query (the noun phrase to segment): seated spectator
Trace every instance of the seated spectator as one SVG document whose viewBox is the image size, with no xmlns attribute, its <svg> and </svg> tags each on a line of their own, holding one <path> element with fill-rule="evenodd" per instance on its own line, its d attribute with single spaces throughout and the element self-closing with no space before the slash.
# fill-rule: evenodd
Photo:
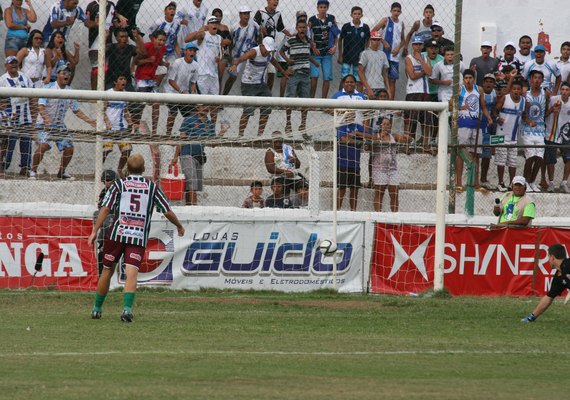
<svg viewBox="0 0 570 400">
<path fill-rule="evenodd" d="M 26 2 L 28 9 L 22 7 L 23 0 L 12 0 L 11 5 L 4 10 L 4 20 L 8 29 L 6 34 L 5 47 L 5 56 L 16 56 L 19 50 L 25 46 L 30 28 L 30 23 L 35 23 L 37 20 L 37 15 L 31 3 L 31 0 L 26 0 Z"/>
<path fill-rule="evenodd" d="M 80 20 L 88 28 L 92 28 L 97 26 L 98 22 L 89 20 L 86 15 L 85 11 L 80 7 L 78 7 L 78 0 L 60 0 L 53 4 L 50 11 L 50 15 L 46 24 L 43 30 L 44 42 L 48 42 L 55 31 L 61 31 L 67 41 L 68 40 L 71 29 L 76 20 Z"/>
<path fill-rule="evenodd" d="M 307 208 L 309 199 L 309 184 L 307 180 L 303 179 L 298 180 L 294 186 L 295 191 L 291 198 L 293 208 Z"/>
<path fill-rule="evenodd" d="M 176 165 L 179 159 L 181 168 L 186 180 L 185 185 L 185 205 L 197 205 L 197 193 L 203 191 L 203 166 L 206 161 L 205 147 L 202 143 L 194 143 L 189 144 L 177 145 L 171 165 Z M 199 105 L 196 113 L 189 116 L 184 119 L 180 128 L 180 134 L 181 138 L 188 138 L 192 141 L 198 138 L 206 138 L 216 136 L 214 123 L 208 117 L 208 107 L 203 105 Z M 226 132 L 222 130 L 218 133 L 222 135 Z"/>
<path fill-rule="evenodd" d="M 289 144 L 284 144 L 282 132 L 278 131 L 274 131 L 272 135 L 272 147 L 268 148 L 265 155 L 265 165 L 268 172 L 275 176 L 281 176 L 284 181 L 286 194 L 289 194 L 293 188 L 295 181 L 304 178 L 297 170 L 302 165 L 294 150 Z"/>
<path fill-rule="evenodd" d="M 63 65 L 67 66 L 72 73 L 69 83 L 73 80 L 73 76 L 75 69 L 79 62 L 80 55 L 79 53 L 80 47 L 79 43 L 74 43 L 74 55 L 66 49 L 66 39 L 62 32 L 56 31 L 51 36 L 45 50 L 45 56 L 51 65 L 51 75 L 45 78 L 49 78 L 49 82 L 55 82 L 56 78 L 56 70 Z"/>
<path fill-rule="evenodd" d="M 272 179 L 271 184 L 272 195 L 268 196 L 265 202 L 265 206 L 269 208 L 292 208 L 292 204 L 291 200 L 285 192 L 285 182 L 283 177 L 277 176 Z"/>
<path fill-rule="evenodd" d="M 242 208 L 265 208 L 265 201 L 262 195 L 263 193 L 263 185 L 261 181 L 256 180 L 251 183 L 250 188 L 250 194 L 246 198 L 242 204 Z"/>
</svg>

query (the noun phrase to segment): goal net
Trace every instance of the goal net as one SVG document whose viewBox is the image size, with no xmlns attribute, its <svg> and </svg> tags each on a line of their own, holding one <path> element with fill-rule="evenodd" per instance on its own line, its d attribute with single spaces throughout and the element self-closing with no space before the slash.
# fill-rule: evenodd
<svg viewBox="0 0 570 400">
<path fill-rule="evenodd" d="M 126 174 L 125 161 L 130 154 L 141 153 L 146 163 L 145 175 L 158 182 L 174 206 L 186 206 L 214 215 L 222 208 L 241 218 L 287 220 L 308 219 L 314 222 L 322 218 L 333 220 L 332 238 L 336 239 L 337 214 L 344 213 L 340 219 L 376 221 L 380 224 L 395 224 L 395 231 L 404 229 L 407 213 L 436 213 L 438 203 L 443 213 L 447 156 L 446 145 L 438 142 L 440 128 L 447 125 L 447 116 L 441 124 L 434 125 L 444 108 L 441 104 L 401 102 L 262 98 L 222 96 L 178 95 L 79 91 L 31 90 L 28 98 L 68 107 L 63 126 L 17 125 L 8 121 L 0 132 L 3 143 L 18 139 L 2 181 L 0 231 L 3 236 L 0 240 L 0 281 L 3 286 L 15 287 L 34 285 L 82 289 L 92 285 L 97 275 L 96 253 L 87 247 L 86 239 L 105 183 Z M 391 254 L 370 254 L 371 263 L 392 266 Z M 415 124 L 420 114 L 431 114 L 432 125 Z M 37 258 L 40 252 L 48 254 L 42 270 L 36 273 Z M 0 96 L 10 97 L 18 94 L 17 89 L 0 89 Z M 28 154 L 22 153 L 20 143 L 28 139 L 32 143 Z M 412 279 L 395 273 L 386 273 L 388 279 Z M 414 279 L 434 278 L 420 271 Z M 388 233 L 385 242 L 393 245 L 394 238 Z M 374 249 L 379 248 L 378 242 L 370 242 Z M 306 210 L 301 218 L 296 210 Z M 69 240 L 62 246 L 61 237 Z M 70 279 L 57 279 L 59 274 Z M 98 121 L 98 129 L 91 126 Z"/>
</svg>

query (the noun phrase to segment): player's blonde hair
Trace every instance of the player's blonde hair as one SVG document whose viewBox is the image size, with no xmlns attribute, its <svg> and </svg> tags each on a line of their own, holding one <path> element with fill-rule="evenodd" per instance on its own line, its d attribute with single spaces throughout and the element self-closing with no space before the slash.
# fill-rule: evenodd
<svg viewBox="0 0 570 400">
<path fill-rule="evenodd" d="M 145 170 L 145 163 L 144 159 L 142 155 L 137 153 L 130 156 L 127 161 L 127 166 L 129 173 L 134 174 L 142 174 Z"/>
</svg>

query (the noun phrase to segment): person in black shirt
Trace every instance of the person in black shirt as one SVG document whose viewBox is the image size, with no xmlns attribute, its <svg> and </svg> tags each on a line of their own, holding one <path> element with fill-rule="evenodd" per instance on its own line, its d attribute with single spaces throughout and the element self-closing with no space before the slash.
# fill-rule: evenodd
<svg viewBox="0 0 570 400">
<path fill-rule="evenodd" d="M 274 208 L 292 208 L 292 203 L 289 197 L 285 195 L 285 185 L 284 178 L 280 176 L 272 178 L 271 185 L 271 189 L 273 194 L 267 197 L 265 201 L 265 207 Z"/>
<path fill-rule="evenodd" d="M 106 89 L 111 88 L 118 77 L 123 76 L 127 77 L 127 82 L 126 91 L 134 91 L 134 87 L 132 81 L 131 62 L 137 51 L 144 52 L 144 43 L 136 28 L 132 28 L 132 36 L 135 38 L 137 46 L 132 45 L 128 41 L 128 35 L 127 30 L 123 28 L 119 28 L 114 31 L 115 38 L 117 43 L 108 45 L 106 52 L 107 57 L 108 69 L 106 76 Z"/>
<path fill-rule="evenodd" d="M 537 318 L 547 310 L 555 298 L 561 294 L 566 289 L 570 289 L 570 260 L 567 256 L 565 247 L 561 244 L 553 244 L 548 249 L 548 260 L 551 267 L 556 270 L 554 277 L 553 277 L 550 289 L 546 295 L 542 297 L 535 309 L 532 313 L 522 319 L 521 322 L 526 323 L 534 322 Z"/>
</svg>

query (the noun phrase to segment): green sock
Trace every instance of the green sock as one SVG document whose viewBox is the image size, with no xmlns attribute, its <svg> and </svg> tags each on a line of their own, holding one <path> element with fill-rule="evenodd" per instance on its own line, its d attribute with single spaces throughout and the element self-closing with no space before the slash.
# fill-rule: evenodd
<svg viewBox="0 0 570 400">
<path fill-rule="evenodd" d="M 101 311 L 103 303 L 104 303 L 106 296 L 107 295 L 101 295 L 98 293 L 96 293 L 95 304 L 93 308 L 93 311 Z"/>
<path fill-rule="evenodd" d="M 131 312 L 135 297 L 135 292 L 125 292 L 124 295 L 124 309 L 128 311 L 129 312 Z"/>
</svg>

